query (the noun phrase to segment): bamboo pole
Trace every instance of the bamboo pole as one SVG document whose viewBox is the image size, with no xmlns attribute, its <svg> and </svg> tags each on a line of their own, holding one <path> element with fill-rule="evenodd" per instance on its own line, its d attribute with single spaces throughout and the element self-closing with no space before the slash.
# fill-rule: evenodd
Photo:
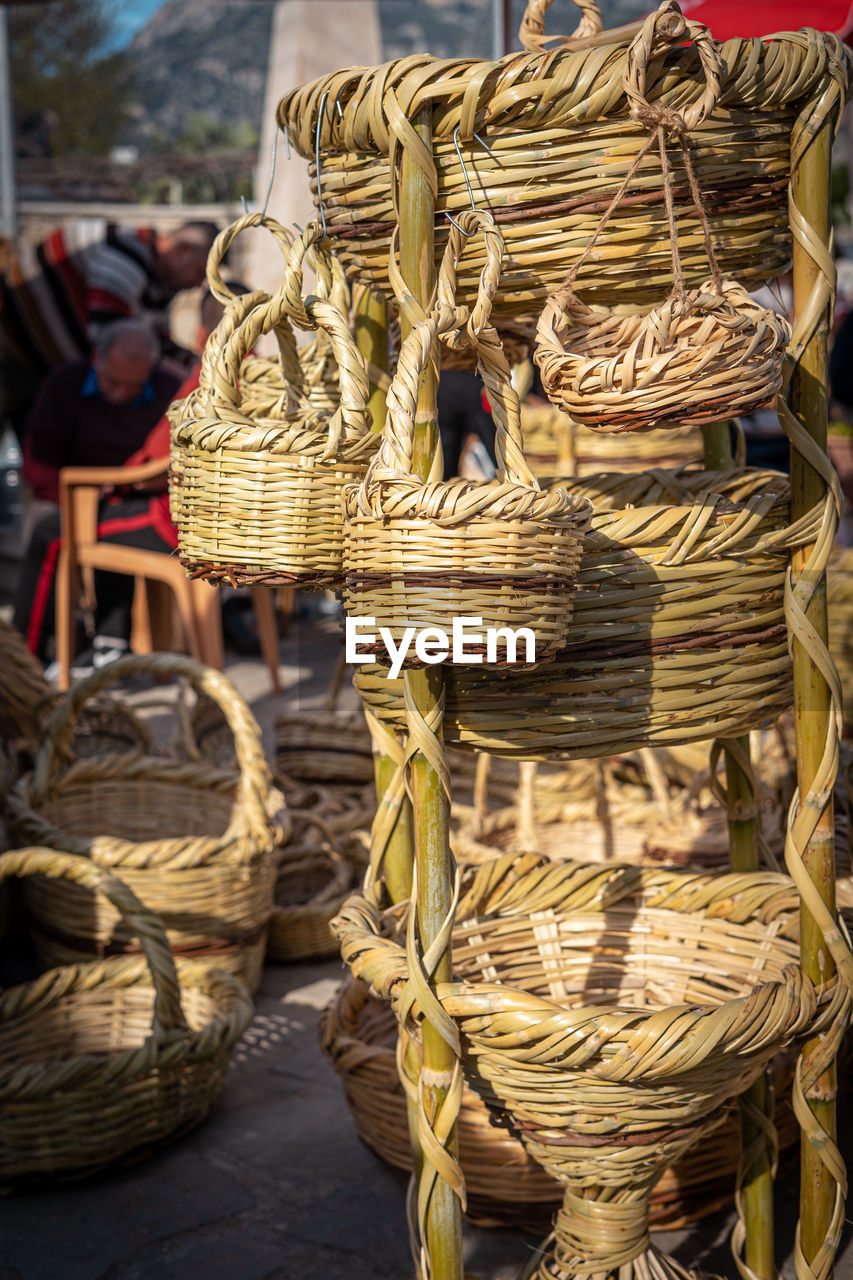
<svg viewBox="0 0 853 1280">
<path fill-rule="evenodd" d="M 411 761 L 417 876 L 417 919 L 421 955 L 430 949 L 451 912 L 453 900 L 449 838 L 449 799 L 442 776 L 422 749 L 416 750 Z M 406 146 L 402 156 L 399 233 L 401 275 L 417 303 L 426 311 L 430 304 L 434 285 L 434 187 L 422 161 Z M 421 1222 L 425 1238 L 421 1239 L 422 1257 L 430 1280 L 463 1280 L 461 1206 L 456 1192 L 433 1165 L 426 1151 L 420 1177 Z M 456 1052 L 427 1015 L 422 1024 L 423 1061 L 420 1090 L 427 1125 L 433 1129 L 459 1072 Z M 437 441 L 437 369 L 430 365 L 420 377 L 413 457 L 413 474 L 427 478 Z M 441 666 L 405 672 L 406 694 L 440 746 L 442 734 L 440 712 L 444 684 Z M 409 121 L 427 156 L 432 154 L 432 124 L 430 108 L 421 108 Z M 429 977 L 431 985 L 451 980 L 450 941 Z M 456 1159 L 455 1124 L 442 1147 Z M 404 312 L 404 336 L 411 324 Z"/>
<path fill-rule="evenodd" d="M 739 1223 L 732 1238 L 734 1260 L 745 1280 L 775 1280 L 773 1187 L 775 1154 L 768 1139 L 768 1130 L 773 1120 L 772 1090 L 766 1072 L 740 1099 L 741 1160 L 739 1174 Z M 750 737 L 745 735 L 728 744 L 724 742 L 730 866 L 733 871 L 757 871 L 759 863 L 756 799 L 750 776 L 738 760 L 738 754 L 749 769 Z M 728 471 L 733 465 L 729 422 L 723 421 L 703 426 L 704 465 L 708 471 Z"/>
<path fill-rule="evenodd" d="M 798 785 L 800 798 L 808 796 L 821 763 L 830 727 L 830 691 L 811 654 L 796 638 L 792 647 Z M 822 451 L 827 451 L 827 342 L 830 319 L 828 304 L 812 330 L 790 382 L 790 409 Z M 829 1237 L 837 1185 L 822 1157 L 821 1146 L 801 1135 L 800 1246 L 807 1265 L 813 1262 Z M 832 123 L 828 117 L 816 132 L 792 176 L 793 199 L 820 244 L 828 243 L 830 227 L 829 189 Z M 835 911 L 833 803 L 830 792 L 803 857 L 806 870 L 828 909 Z M 824 499 L 826 482 L 794 446 L 791 451 L 792 517 L 794 521 Z M 801 913 L 801 968 L 817 983 L 835 974 L 835 966 L 812 914 L 803 906 Z M 832 1144 L 836 1141 L 836 1069 L 833 1061 L 804 1095 L 813 1118 Z M 820 264 L 810 253 L 807 239 L 794 235 L 794 307 L 797 317 L 805 312 L 821 274 Z M 828 632 L 825 571 L 819 578 L 806 609 L 806 617 L 825 644 Z M 793 573 L 796 581 L 814 548 L 809 545 L 793 553 Z M 820 1037 L 807 1041 L 802 1050 L 802 1064 L 820 1048 Z M 821 1267 L 821 1280 L 829 1280 L 833 1270 Z"/>
</svg>

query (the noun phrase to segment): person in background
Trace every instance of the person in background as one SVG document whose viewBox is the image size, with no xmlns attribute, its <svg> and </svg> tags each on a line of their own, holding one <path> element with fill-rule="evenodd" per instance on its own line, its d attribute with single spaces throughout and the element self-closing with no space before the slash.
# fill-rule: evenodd
<svg viewBox="0 0 853 1280">
<path fill-rule="evenodd" d="M 32 412 L 24 475 L 37 497 L 54 505 L 59 500 L 59 473 L 64 466 L 120 466 L 126 463 L 164 412 L 178 388 L 178 376 L 155 365 L 158 342 L 143 321 L 121 319 L 103 330 L 92 362 L 77 361 L 51 374 Z M 32 652 L 46 661 L 54 628 L 54 582 L 60 547 L 60 515 L 53 505 L 34 525 L 23 561 L 15 600 L 14 623 L 24 635 Z M 97 609 L 91 666 L 100 665 L 128 648 L 133 580 L 122 575 L 97 573 L 96 578 Z M 99 537 L 116 537 L 127 544 L 151 550 L 171 550 L 151 528 L 144 502 L 133 510 L 105 503 L 99 513 Z"/>
<path fill-rule="evenodd" d="M 145 317 L 160 337 L 163 351 L 187 366 L 189 354 L 169 342 L 167 306 L 179 291 L 199 286 L 204 280 L 207 255 L 219 228 L 212 222 L 189 221 L 168 234 L 149 229 L 122 229 L 98 217 L 68 223 L 36 246 L 23 248 L 11 258 L 0 277 L 0 419 L 8 420 L 21 440 L 29 411 L 46 374 L 58 365 L 88 357 L 102 326 L 121 317 Z"/>
<path fill-rule="evenodd" d="M 477 375 L 468 371 L 451 369 L 442 371 L 438 386 L 437 405 L 438 424 L 444 463 L 444 479 L 455 477 L 458 473 L 462 451 L 468 437 L 473 434 L 481 440 L 493 465 L 495 464 L 495 426 L 487 406 L 483 385 Z"/>
<path fill-rule="evenodd" d="M 57 504 L 59 500 L 59 471 L 66 466 L 120 467 L 138 449 L 171 401 L 179 384 L 179 377 L 159 364 L 159 341 L 144 320 L 118 320 L 102 329 L 91 360 L 77 360 L 54 370 L 46 377 L 28 419 L 24 450 L 24 479 L 35 499 Z"/>
</svg>

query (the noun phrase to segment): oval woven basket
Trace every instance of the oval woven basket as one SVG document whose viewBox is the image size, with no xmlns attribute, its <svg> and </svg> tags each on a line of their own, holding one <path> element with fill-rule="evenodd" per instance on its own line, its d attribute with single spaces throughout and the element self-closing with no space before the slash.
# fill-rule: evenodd
<svg viewBox="0 0 853 1280">
<path fill-rule="evenodd" d="M 361 486 L 345 493 L 345 609 L 350 617 L 369 619 L 372 636 L 365 635 L 360 652 L 381 652 L 385 647 L 374 628 L 387 629 L 397 644 L 414 629 L 418 647 L 406 657 L 406 665 L 423 665 L 419 634 L 430 627 L 454 635 L 456 618 L 479 618 L 480 639 L 468 637 L 472 661 L 495 665 L 518 662 L 501 629 L 527 628 L 535 655 L 526 661 L 543 660 L 553 653 L 571 617 L 572 589 L 591 505 L 557 486 L 544 493 L 526 463 L 521 448 L 519 401 L 499 339 L 488 318 L 499 281 L 504 242 L 490 216 L 467 211 L 454 226 L 437 285 L 438 304 L 429 317 L 416 323 L 403 344 L 396 372 L 387 395 L 387 415 L 381 447 Z M 493 482 L 421 478 L 412 473 L 419 378 L 432 362 L 440 339 L 474 346 L 496 425 L 497 479 Z M 487 243 L 488 257 L 475 310 L 458 309 L 453 302 L 454 283 L 465 236 L 476 239 L 479 232 Z M 493 631 L 494 653 L 483 637 Z"/>
<path fill-rule="evenodd" d="M 282 292 L 254 304 L 222 342 L 221 335 L 212 337 L 213 358 L 203 362 L 198 391 L 171 409 L 170 510 L 179 535 L 179 555 L 191 576 L 244 585 L 339 586 L 343 537 L 341 503 L 344 485 L 361 480 L 380 440 L 369 428 L 367 371 L 343 315 L 329 299 L 302 297 L 302 259 L 322 233 L 311 223 L 292 251 Z M 272 416 L 263 416 L 256 400 L 243 401 L 242 363 L 262 334 L 275 332 L 281 348 L 288 403 Z M 309 330 L 325 330 L 340 372 L 340 396 L 333 410 L 312 404 L 299 360 L 291 321 Z"/>
<path fill-rule="evenodd" d="M 252 1003 L 242 984 L 229 974 L 189 961 L 174 962 L 160 921 L 119 879 L 91 862 L 45 849 L 22 849 L 0 858 L 0 880 L 13 876 L 49 878 L 107 898 L 124 920 L 128 933 L 138 938 L 143 954 L 51 970 L 35 980 L 0 992 L 0 1185 L 7 1189 L 34 1181 L 83 1176 L 121 1160 L 136 1159 L 201 1122 L 220 1094 L 233 1047 L 252 1017 Z"/>
<path fill-rule="evenodd" d="M 272 906 L 276 864 L 275 849 L 290 828 L 282 797 L 272 789 L 256 722 L 244 701 L 222 674 L 175 654 L 121 658 L 79 684 L 56 710 L 33 772 L 20 780 L 7 799 L 7 822 L 18 843 L 39 843 L 116 869 L 144 902 L 162 916 L 175 954 L 208 961 L 237 973 L 253 989 L 259 980 Z M 68 761 L 65 752 L 76 717 L 89 698 L 114 681 L 139 672 L 184 676 L 220 704 L 234 735 L 239 772 L 215 770 L 208 765 L 131 753 Z M 137 948 L 117 913 L 83 885 L 35 878 L 28 881 L 25 892 L 38 954 L 45 965 L 134 952 Z"/>
<path fill-rule="evenodd" d="M 525 759 L 598 757 L 636 749 L 739 735 L 770 722 L 791 703 L 791 675 L 783 607 L 783 589 L 791 547 L 799 542 L 811 520 L 789 524 L 789 479 L 776 473 L 750 470 L 722 474 L 688 470 L 631 476 L 603 475 L 563 483 L 592 500 L 596 511 L 585 540 L 568 641 L 551 664 L 509 673 L 448 666 L 443 734 L 447 743 Z M 371 713 L 399 729 L 405 725 L 401 681 L 387 680 L 385 671 L 365 666 L 357 669 L 356 684 Z"/>
<path fill-rule="evenodd" d="M 804 1033 L 823 1028 L 849 1009 L 850 995 L 840 983 L 817 990 L 798 968 L 796 934 L 798 898 L 790 878 L 773 874 L 709 876 L 627 867 L 602 868 L 506 857 L 477 869 L 457 911 L 453 950 L 454 981 L 434 987 L 441 1016 L 450 1020 L 460 1037 L 463 1070 L 470 1087 L 520 1135 L 528 1154 L 564 1185 L 563 1205 L 532 1273 L 542 1280 L 592 1276 L 685 1276 L 685 1271 L 649 1245 L 648 1195 L 663 1169 L 701 1142 L 725 1117 L 727 1101 L 751 1085 L 776 1053 Z M 382 936 L 383 922 L 375 905 L 356 894 L 335 922 L 345 961 L 377 993 L 412 1012 L 406 1030 L 416 1035 L 419 1007 L 408 981 L 412 959 L 394 937 Z"/>
<path fill-rule="evenodd" d="M 674 468 L 692 463 L 701 465 L 703 454 L 703 436 L 700 428 L 691 426 L 638 433 L 623 433 L 615 435 L 597 435 L 550 405 L 534 406 L 522 404 L 521 418 L 524 453 L 532 470 L 539 480 L 573 476 L 586 476 L 605 470 L 624 473 L 642 472 L 657 468 Z"/>
<path fill-rule="evenodd" d="M 288 92 L 279 104 L 277 120 L 301 155 L 320 164 L 313 177 L 316 200 L 318 181 L 331 244 L 350 276 L 391 296 L 389 253 L 398 219 L 400 157 L 408 147 L 434 184 L 436 269 L 451 229 L 447 217 L 470 207 L 469 182 L 478 206 L 492 210 L 505 236 L 509 261 L 495 314 L 535 320 L 549 290 L 560 284 L 583 250 L 647 139 L 646 127 L 631 119 L 623 78 L 632 30 L 580 41 L 577 47 L 510 55 L 499 62 L 414 55 L 378 67 L 345 69 Z M 721 105 L 691 133 L 691 153 L 721 271 L 753 289 L 781 272 L 791 257 L 787 197 L 791 152 L 826 115 L 837 122 L 847 83 L 847 56 L 838 38 L 806 30 L 767 39 L 732 39 L 719 46 Z M 649 151 L 643 159 L 629 191 L 610 220 L 584 280 L 585 295 L 591 302 L 643 306 L 658 302 L 671 283 L 671 263 L 660 157 Z M 695 48 L 674 49 L 655 63 L 646 80 L 646 99 L 682 110 L 701 97 L 706 84 Z M 692 288 L 708 275 L 703 232 L 694 218 L 678 218 L 678 242 L 686 284 Z M 483 256 L 474 253 L 461 264 L 459 300 L 473 306 Z M 432 109 L 433 153 L 426 152 L 410 121 L 421 107 Z M 682 161 L 674 155 L 671 178 L 677 207 L 690 202 L 689 182 Z"/>
<path fill-rule="evenodd" d="M 370 1149 L 391 1167 L 411 1173 L 412 1157 L 407 1124 L 405 1094 L 398 1075 L 396 1060 L 397 1026 L 390 1005 L 371 996 L 364 983 L 352 979 L 344 983 L 321 1017 L 319 1033 L 322 1050 L 338 1075 L 359 1136 Z M 460 1160 L 465 1176 L 467 1203 L 466 1216 L 480 1226 L 511 1226 L 537 1232 L 547 1231 L 563 1193 L 560 1184 L 529 1156 L 519 1138 L 507 1128 L 497 1124 L 484 1101 L 466 1084 L 457 1124 Z M 698 1153 L 689 1152 L 657 1182 L 650 1195 L 650 1225 L 657 1230 L 678 1230 L 731 1202 L 740 1155 L 740 1136 L 737 1116 L 729 1115 L 708 1146 Z M 781 1054 L 772 1064 L 777 1101 L 775 1119 L 781 1152 L 791 1152 L 798 1142 L 799 1130 L 790 1104 L 791 1058 Z"/>
<path fill-rule="evenodd" d="M 337 954 L 337 944 L 329 926 L 355 882 L 353 863 L 341 854 L 341 846 L 343 839 L 317 812 L 293 813 L 294 827 L 293 840 L 281 850 L 275 888 L 275 905 L 270 926 L 267 951 L 268 958 L 286 962 L 318 959 Z"/>
</svg>

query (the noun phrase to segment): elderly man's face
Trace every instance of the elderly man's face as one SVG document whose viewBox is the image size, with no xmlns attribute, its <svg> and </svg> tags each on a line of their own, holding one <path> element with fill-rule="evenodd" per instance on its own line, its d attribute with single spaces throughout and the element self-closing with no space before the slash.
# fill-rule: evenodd
<svg viewBox="0 0 853 1280">
<path fill-rule="evenodd" d="M 132 401 L 141 393 L 150 373 L 152 362 L 150 356 L 135 346 L 130 347 L 116 341 L 106 354 L 96 353 L 94 361 L 99 390 L 103 398 L 111 404 L 123 404 Z"/>
</svg>

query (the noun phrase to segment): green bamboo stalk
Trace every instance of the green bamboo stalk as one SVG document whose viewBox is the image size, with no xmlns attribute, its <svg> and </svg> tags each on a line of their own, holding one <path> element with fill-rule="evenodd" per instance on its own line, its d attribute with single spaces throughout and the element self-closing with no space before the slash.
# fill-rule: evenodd
<svg viewBox="0 0 853 1280">
<path fill-rule="evenodd" d="M 368 406 L 372 416 L 372 431 L 381 432 L 384 426 L 386 411 L 385 386 L 380 386 L 373 376 L 374 371 L 387 376 L 389 369 L 388 329 L 387 305 L 384 299 L 366 285 L 358 297 L 355 308 L 355 339 L 359 350 L 365 358 L 371 378 Z"/>
<path fill-rule="evenodd" d="M 744 1259 L 752 1274 L 760 1280 L 775 1280 L 774 1249 L 773 1161 L 768 1142 L 761 1142 L 762 1130 L 751 1113 L 752 1107 L 771 1119 L 772 1096 L 766 1075 L 757 1080 L 744 1095 L 740 1107 L 741 1151 L 757 1151 L 748 1167 L 743 1170 L 743 1225 L 746 1233 Z M 724 748 L 725 754 L 730 868 L 734 871 L 755 871 L 759 864 L 756 800 L 749 777 L 739 764 L 735 753 Z M 702 426 L 705 468 L 714 471 L 727 471 L 733 464 L 729 424 L 727 420 Z M 735 740 L 748 763 L 750 756 L 749 735 Z"/>
<path fill-rule="evenodd" d="M 418 926 L 423 951 L 431 946 L 452 907 L 451 859 L 449 844 L 449 802 L 440 777 L 423 753 L 416 752 L 411 768 L 414 803 L 415 846 L 418 878 Z M 434 192 L 429 177 L 407 148 L 403 150 L 400 198 L 400 271 L 410 291 L 422 308 L 428 308 L 434 287 Z M 426 1243 L 431 1263 L 431 1280 L 463 1280 L 461 1205 L 452 1188 L 440 1176 L 435 1182 L 426 1213 Z M 429 1076 L 421 1090 L 428 1116 L 432 1119 L 444 1103 L 456 1061 L 454 1051 L 428 1020 L 423 1020 L 423 1072 Z M 413 456 L 413 473 L 427 478 L 437 439 L 436 393 L 438 372 L 430 365 L 420 378 Z M 426 717 L 433 714 L 442 697 L 443 673 L 439 666 L 405 673 L 405 679 L 417 709 Z M 432 112 L 427 106 L 409 120 L 428 154 L 432 153 Z M 447 982 L 452 977 L 449 946 L 434 974 L 433 982 Z M 455 1133 L 448 1144 L 449 1151 L 456 1153 Z M 410 327 L 404 316 L 404 336 Z"/>
<path fill-rule="evenodd" d="M 795 639 L 792 647 L 798 784 L 801 797 L 809 792 L 824 750 L 830 718 L 830 697 L 828 688 L 808 653 Z M 820 447 L 827 450 L 827 347 L 830 319 L 828 306 L 794 371 L 790 391 L 790 407 Z M 793 176 L 793 198 L 819 240 L 827 243 L 830 229 L 829 184 L 832 131 L 830 119 L 821 124 Z M 801 1136 L 801 1246 L 807 1262 L 812 1262 L 828 1233 L 836 1191 L 834 1182 L 813 1144 Z M 805 867 L 831 912 L 835 910 L 834 835 L 833 804 L 831 795 L 804 855 Z M 801 909 L 801 968 L 814 982 L 827 981 L 836 971 L 819 929 L 808 910 Z M 794 447 L 791 451 L 792 517 L 795 521 L 825 497 L 826 484 Z M 820 1127 L 836 1140 L 836 1068 L 833 1062 L 809 1092 L 806 1100 Z M 820 271 L 798 236 L 794 236 L 794 313 L 802 314 Z M 806 615 L 822 639 L 827 639 L 827 604 L 825 574 L 810 600 Z M 793 576 L 799 575 L 812 548 L 807 546 L 793 553 Z M 805 1042 L 802 1052 L 806 1059 L 820 1044 L 817 1038 Z"/>
</svg>

